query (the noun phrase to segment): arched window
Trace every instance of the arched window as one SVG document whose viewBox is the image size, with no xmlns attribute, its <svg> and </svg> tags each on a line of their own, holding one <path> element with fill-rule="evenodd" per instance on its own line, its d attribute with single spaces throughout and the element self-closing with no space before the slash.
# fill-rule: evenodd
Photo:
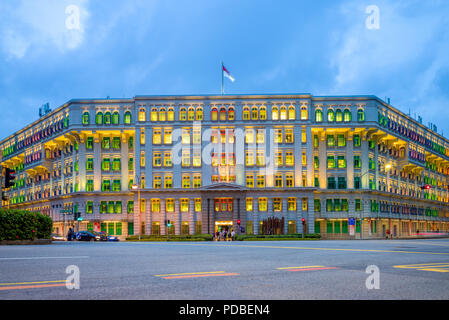
<svg viewBox="0 0 449 320">
<path fill-rule="evenodd" d="M 145 108 L 140 108 L 139 111 L 139 117 L 138 117 L 140 122 L 142 122 L 146 121 L 146 113 Z"/>
<path fill-rule="evenodd" d="M 167 115 L 167 120 L 169 121 L 173 121 L 175 120 L 175 116 L 174 109 L 175 108 L 172 107 L 168 108 Z"/>
<path fill-rule="evenodd" d="M 212 108 L 211 111 L 211 120 L 213 121 L 217 121 L 218 119 L 218 112 L 217 108 Z"/>
<path fill-rule="evenodd" d="M 235 120 L 235 111 L 233 107 L 229 107 L 228 110 L 228 120 L 233 121 Z"/>
<path fill-rule="evenodd" d="M 288 119 L 291 120 L 295 120 L 296 117 L 295 112 L 295 108 L 292 104 L 290 107 L 289 105 L 288 112 Z"/>
<path fill-rule="evenodd" d="M 187 112 L 185 108 L 183 107 L 181 108 L 180 109 L 180 113 L 179 120 L 182 121 L 186 121 L 187 119 Z"/>
<path fill-rule="evenodd" d="M 352 117 L 351 112 L 349 109 L 345 109 L 344 112 L 344 122 L 350 122 Z"/>
<path fill-rule="evenodd" d="M 321 109 L 316 109 L 315 114 L 315 122 L 322 122 L 323 120 L 323 114 Z"/>
<path fill-rule="evenodd" d="M 96 124 L 98 125 L 102 125 L 103 123 L 103 114 L 102 112 L 98 112 L 96 115 Z"/>
<path fill-rule="evenodd" d="M 194 107 L 190 107 L 188 108 L 188 112 L 187 116 L 189 121 L 194 121 L 195 119 L 195 111 Z"/>
<path fill-rule="evenodd" d="M 249 107 L 245 106 L 243 109 L 243 120 L 250 120 L 250 111 Z"/>
<path fill-rule="evenodd" d="M 90 115 L 88 111 L 85 111 L 82 116 L 82 124 L 84 125 L 88 125 L 90 122 Z"/>
<path fill-rule="evenodd" d="M 342 122 L 343 120 L 343 114 L 341 110 L 342 109 L 337 109 L 335 113 L 335 118 L 336 122 Z"/>
<path fill-rule="evenodd" d="M 159 110 L 159 121 L 165 121 L 167 120 L 166 109 L 163 107 L 162 106 Z"/>
<path fill-rule="evenodd" d="M 259 116 L 260 120 L 265 120 L 267 119 L 267 115 L 266 108 L 265 106 L 261 106 L 259 110 Z"/>
<path fill-rule="evenodd" d="M 357 112 L 357 118 L 359 122 L 364 121 L 365 121 L 365 114 L 363 109 L 359 109 Z"/>
<path fill-rule="evenodd" d="M 202 121 L 203 119 L 203 108 L 201 107 L 197 107 L 196 112 L 196 120 L 198 121 Z"/>
<path fill-rule="evenodd" d="M 153 122 L 158 121 L 158 113 L 157 108 L 152 108 L 151 111 L 151 121 Z"/>
<path fill-rule="evenodd" d="M 220 110 L 220 121 L 226 121 L 226 109 L 225 107 L 221 107 Z"/>
<path fill-rule="evenodd" d="M 124 123 L 128 125 L 132 123 L 131 122 L 132 116 L 130 111 L 126 111 L 124 115 Z"/>
<path fill-rule="evenodd" d="M 273 106 L 271 111 L 272 115 L 272 117 L 271 115 L 272 120 L 279 120 L 279 115 L 278 108 L 277 106 Z"/>
<path fill-rule="evenodd" d="M 332 109 L 328 109 L 327 116 L 328 122 L 333 122 L 335 119 L 334 115 L 334 111 Z"/>
<path fill-rule="evenodd" d="M 280 120 L 287 120 L 287 110 L 286 106 L 281 106 L 280 111 Z"/>
<path fill-rule="evenodd" d="M 257 106 L 253 106 L 251 109 L 251 120 L 258 120 L 258 108 Z"/>
<path fill-rule="evenodd" d="M 105 112 L 104 117 L 104 124 L 109 125 L 111 124 L 111 114 L 108 110 L 108 112 Z"/>
<path fill-rule="evenodd" d="M 308 119 L 308 115 L 307 108 L 306 106 L 302 106 L 300 110 L 300 119 L 302 120 L 306 120 Z"/>
<path fill-rule="evenodd" d="M 119 124 L 119 113 L 118 111 L 114 111 L 112 115 L 112 124 L 117 125 Z"/>
</svg>

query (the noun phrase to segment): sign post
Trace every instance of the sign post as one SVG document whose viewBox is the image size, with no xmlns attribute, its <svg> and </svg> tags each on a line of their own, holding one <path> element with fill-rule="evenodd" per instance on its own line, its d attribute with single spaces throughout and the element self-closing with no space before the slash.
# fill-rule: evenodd
<svg viewBox="0 0 449 320">
<path fill-rule="evenodd" d="M 355 218 L 348 218 L 349 234 L 351 236 L 355 236 Z"/>
</svg>

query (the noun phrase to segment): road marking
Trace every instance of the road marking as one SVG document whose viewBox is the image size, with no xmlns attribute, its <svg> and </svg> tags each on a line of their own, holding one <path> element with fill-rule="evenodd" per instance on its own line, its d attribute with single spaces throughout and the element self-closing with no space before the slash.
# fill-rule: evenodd
<svg viewBox="0 0 449 320">
<path fill-rule="evenodd" d="M 4 257 L 0 257 L 0 260 L 26 260 L 45 259 L 79 259 L 90 258 L 87 256 L 71 256 L 69 257 L 14 257 L 8 258 Z"/>
<path fill-rule="evenodd" d="M 4 286 L 19 285 L 37 284 L 53 283 L 60 282 L 66 282 L 66 280 L 55 280 L 51 281 L 42 281 L 30 282 L 26 282 L 8 283 L 0 283 L 0 286 Z"/>
<path fill-rule="evenodd" d="M 442 272 L 449 272 L 449 262 L 442 262 L 440 263 L 433 263 L 419 264 L 403 265 L 399 265 L 393 266 L 394 268 L 409 269 L 413 269 L 421 271 Z"/>
<path fill-rule="evenodd" d="M 230 245 L 208 244 L 185 244 L 177 243 L 179 244 L 171 243 L 170 245 L 196 246 L 207 246 L 226 247 L 224 246 L 233 247 L 261 248 L 278 249 L 310 250 L 333 251 L 335 251 L 363 252 L 382 253 L 395 253 L 418 254 L 441 255 L 449 255 L 449 252 L 425 252 L 415 251 L 393 250 L 366 249 L 360 249 L 338 248 L 328 248 L 306 247 L 285 247 L 279 246 L 243 245 L 236 244 Z M 157 243 L 150 243 L 154 245 Z"/>
<path fill-rule="evenodd" d="M 0 287 L 0 291 L 12 290 L 25 289 L 44 288 L 55 287 L 59 287 L 66 286 L 66 284 L 65 283 L 61 283 L 59 284 L 55 284 L 37 285 L 32 285 L 18 286 L 14 286 Z"/>
<path fill-rule="evenodd" d="M 185 273 L 171 274 L 159 275 L 155 275 L 156 277 L 160 277 L 164 279 L 176 279 L 189 278 L 208 277 L 229 276 L 236 276 L 240 274 L 236 273 L 227 273 L 224 271 L 215 271 L 211 272 L 203 272 Z"/>
<path fill-rule="evenodd" d="M 278 270 L 282 270 L 294 272 L 299 271 L 306 271 L 321 270 L 338 269 L 335 267 L 317 266 L 302 266 L 298 267 L 289 267 L 277 268 Z"/>
</svg>

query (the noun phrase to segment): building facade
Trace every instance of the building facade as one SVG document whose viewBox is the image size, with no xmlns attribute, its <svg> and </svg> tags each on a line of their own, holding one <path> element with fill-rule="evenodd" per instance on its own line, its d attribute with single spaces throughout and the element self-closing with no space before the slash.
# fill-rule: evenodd
<svg viewBox="0 0 449 320">
<path fill-rule="evenodd" d="M 239 233 L 320 233 L 322 237 L 336 239 L 359 238 L 410 237 L 417 233 L 449 231 L 449 140 L 374 96 L 318 97 L 307 94 L 287 95 L 165 96 L 137 96 L 132 99 L 72 100 L 0 142 L 1 166 L 15 169 L 16 185 L 7 191 L 8 201 L 2 201 L 3 207 L 40 211 L 53 217 L 55 233 L 65 234 L 69 226 L 74 225 L 72 212 L 80 212 L 82 220 L 76 227 L 82 230 L 95 230 L 121 236 L 148 234 L 183 234 L 212 233 L 221 228 L 233 229 Z"/>
</svg>

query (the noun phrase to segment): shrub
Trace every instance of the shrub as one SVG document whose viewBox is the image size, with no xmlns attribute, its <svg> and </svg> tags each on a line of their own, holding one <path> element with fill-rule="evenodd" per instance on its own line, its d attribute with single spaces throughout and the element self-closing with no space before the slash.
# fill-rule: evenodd
<svg viewBox="0 0 449 320">
<path fill-rule="evenodd" d="M 50 217 L 38 213 L 21 210 L 16 210 L 2 209 L 0 212 L 0 240 L 23 240 L 46 239 L 50 239 L 53 223 Z"/>
<path fill-rule="evenodd" d="M 212 235 L 208 234 L 197 234 L 193 235 L 169 235 L 169 241 L 212 241 Z M 167 236 L 165 235 L 141 235 L 140 237 L 140 241 L 167 241 Z M 134 235 L 126 238 L 126 240 L 131 241 L 139 241 L 139 237 L 138 235 Z"/>
<path fill-rule="evenodd" d="M 262 235 L 244 234 L 242 235 L 237 235 L 236 238 L 237 241 L 242 241 L 249 240 L 247 241 L 262 240 L 289 240 L 308 239 L 318 239 L 320 238 L 320 234 L 305 234 L 303 239 L 302 234 L 296 234 L 266 235 Z"/>
</svg>

